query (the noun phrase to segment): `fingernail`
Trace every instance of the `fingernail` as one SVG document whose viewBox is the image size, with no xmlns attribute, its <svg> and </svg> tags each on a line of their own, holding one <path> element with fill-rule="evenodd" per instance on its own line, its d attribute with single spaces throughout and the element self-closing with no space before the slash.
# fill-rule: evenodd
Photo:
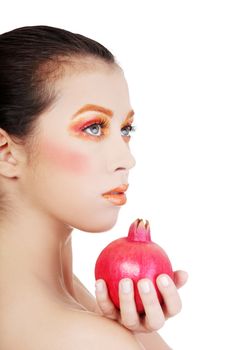
<svg viewBox="0 0 233 350">
<path fill-rule="evenodd" d="M 102 281 L 97 281 L 95 284 L 96 289 L 98 292 L 102 292 L 104 290 L 104 286 Z"/>
<path fill-rule="evenodd" d="M 165 276 L 163 276 L 159 279 L 161 283 L 164 287 L 167 287 L 169 285 L 169 281 L 167 277 Z"/>
<path fill-rule="evenodd" d="M 145 293 L 145 294 L 150 292 L 150 285 L 148 281 L 144 281 L 140 283 L 140 287 L 143 293 Z"/>
<path fill-rule="evenodd" d="M 121 283 L 122 292 L 126 294 L 130 293 L 131 291 L 131 282 L 128 280 L 124 281 Z"/>
</svg>

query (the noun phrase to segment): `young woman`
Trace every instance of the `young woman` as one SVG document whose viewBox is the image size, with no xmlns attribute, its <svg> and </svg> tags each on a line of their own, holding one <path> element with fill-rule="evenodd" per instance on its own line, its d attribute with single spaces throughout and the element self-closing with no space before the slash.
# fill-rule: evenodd
<svg viewBox="0 0 233 350">
<path fill-rule="evenodd" d="M 73 228 L 94 233 L 110 230 L 116 222 L 120 207 L 126 202 L 106 199 L 102 194 L 120 186 L 127 191 L 129 171 L 136 163 L 130 151 L 129 143 L 133 126 L 133 112 L 123 71 L 111 53 L 99 43 L 87 37 L 61 29 L 47 26 L 29 26 L 15 29 L 0 35 L 0 350 L 32 350 L 127 349 L 170 349 L 157 332 L 166 319 L 177 314 L 181 308 L 181 301 L 177 291 L 186 281 L 188 275 L 183 271 L 175 271 L 176 281 L 164 286 L 160 283 L 163 276 L 159 276 L 157 282 L 165 301 L 164 309 L 159 305 L 153 285 L 147 295 L 140 290 L 146 313 L 143 319 L 137 315 L 132 291 L 125 294 L 121 287 L 125 281 L 121 281 L 119 291 L 121 306 L 120 312 L 115 309 L 108 296 L 106 285 L 102 291 L 96 290 L 96 300 L 72 272 L 72 258 L 71 235 Z M 139 287 L 151 280 L 143 279 L 138 282 Z"/>
</svg>

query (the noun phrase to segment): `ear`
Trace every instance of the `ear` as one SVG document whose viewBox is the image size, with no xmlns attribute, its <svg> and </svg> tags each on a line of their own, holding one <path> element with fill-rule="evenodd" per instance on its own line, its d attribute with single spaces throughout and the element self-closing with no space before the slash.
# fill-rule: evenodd
<svg viewBox="0 0 233 350">
<path fill-rule="evenodd" d="M 19 173 L 19 162 L 17 158 L 19 153 L 19 152 L 15 144 L 11 139 L 9 135 L 2 129 L 0 127 L 0 176 L 2 175 L 9 178 L 16 177 L 18 177 Z"/>
</svg>

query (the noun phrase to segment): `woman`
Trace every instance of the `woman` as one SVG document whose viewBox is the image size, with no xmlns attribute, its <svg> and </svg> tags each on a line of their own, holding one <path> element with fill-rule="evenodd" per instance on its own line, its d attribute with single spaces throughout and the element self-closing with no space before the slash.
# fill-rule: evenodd
<svg viewBox="0 0 233 350">
<path fill-rule="evenodd" d="M 182 306 L 177 290 L 188 279 L 184 271 L 175 272 L 176 285 L 170 280 L 169 286 L 163 287 L 158 277 L 158 284 L 165 301 L 164 310 L 159 306 L 153 285 L 150 293 L 141 295 L 146 312 L 144 319 L 138 318 L 132 293 L 125 294 L 119 289 L 121 304 L 120 313 L 116 310 L 108 297 L 106 285 L 102 292 L 97 290 L 95 299 L 72 272 L 71 235 L 73 228 L 94 233 L 110 230 L 116 222 L 121 203 L 108 201 L 102 194 L 123 184 L 127 189 L 129 172 L 136 162 L 130 151 L 129 142 L 133 129 L 133 112 L 123 71 L 117 63 L 113 55 L 101 44 L 84 36 L 48 26 L 33 26 L 18 28 L 0 35 L 0 279 L 0 320 L 1 350 L 57 349 L 61 350 L 94 349 L 170 349 L 156 331 L 164 324 L 165 319 L 178 313 Z"/>
</svg>

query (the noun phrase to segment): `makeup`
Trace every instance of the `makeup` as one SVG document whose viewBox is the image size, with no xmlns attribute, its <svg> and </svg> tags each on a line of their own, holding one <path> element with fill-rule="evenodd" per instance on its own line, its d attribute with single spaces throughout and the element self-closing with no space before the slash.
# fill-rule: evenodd
<svg viewBox="0 0 233 350">
<path fill-rule="evenodd" d="M 104 115 L 98 115 L 92 117 L 86 118 L 78 118 L 78 120 L 74 120 L 69 126 L 68 129 L 70 133 L 71 134 L 82 137 L 85 139 L 90 139 L 96 141 L 100 141 L 100 138 L 109 134 L 109 123 L 110 125 L 108 118 Z M 97 134 L 92 134 L 86 131 L 86 129 L 91 128 L 89 129 L 93 128 L 98 129 L 96 128 L 101 129 L 101 135 L 97 135 L 99 134 L 99 130 Z"/>
<path fill-rule="evenodd" d="M 100 112 L 109 116 L 110 117 L 114 116 L 113 115 L 113 111 L 109 109 L 98 105 L 92 104 L 87 104 L 82 107 L 73 115 L 72 115 L 71 119 L 73 119 L 77 116 L 85 112 L 89 111 L 93 111 Z"/>
<path fill-rule="evenodd" d="M 71 120 L 75 118 L 77 116 L 85 112 L 89 111 L 93 111 L 100 112 L 107 115 L 107 116 L 112 117 L 113 117 L 113 113 L 114 114 L 112 110 L 102 106 L 93 104 L 87 104 L 82 107 L 73 115 L 72 114 Z M 130 110 L 127 115 L 126 118 L 126 120 L 133 116 L 136 113 L 132 110 Z"/>
<path fill-rule="evenodd" d="M 123 184 L 119 186 L 114 188 L 109 191 L 102 194 L 102 196 L 110 201 L 114 204 L 117 205 L 121 205 L 125 204 L 127 200 L 126 196 L 124 192 L 126 192 L 129 186 L 129 184 Z"/>
<path fill-rule="evenodd" d="M 100 141 L 101 139 L 109 134 L 109 124 L 110 126 L 109 117 L 113 118 L 113 111 L 104 107 L 98 105 L 88 104 L 77 111 L 71 118 L 72 121 L 68 128 L 69 132 L 72 134 L 84 137 L 84 139 L 90 139 L 96 141 Z M 124 122 L 122 123 L 121 128 L 124 129 L 128 128 L 128 131 L 135 131 L 135 127 L 132 126 L 134 111 L 130 110 Z M 75 118 L 83 113 L 89 111 L 101 112 L 105 114 L 98 114 L 91 118 Z M 93 135 L 86 131 L 87 128 L 91 128 L 93 127 L 101 129 L 101 134 Z M 128 142 L 131 136 L 131 135 L 123 135 L 126 139 Z"/>
<path fill-rule="evenodd" d="M 44 140 L 42 145 L 43 149 L 43 153 L 46 157 L 48 162 L 55 166 L 57 170 L 66 170 L 73 173 L 85 175 L 90 171 L 90 164 L 87 156 L 77 150 L 71 150 L 67 147 L 66 149 L 65 145 L 60 145 L 49 140 Z"/>
<path fill-rule="evenodd" d="M 126 203 L 127 199 L 125 194 L 123 193 L 121 194 L 107 194 L 103 195 L 103 197 L 110 201 L 115 205 L 124 205 Z"/>
</svg>

